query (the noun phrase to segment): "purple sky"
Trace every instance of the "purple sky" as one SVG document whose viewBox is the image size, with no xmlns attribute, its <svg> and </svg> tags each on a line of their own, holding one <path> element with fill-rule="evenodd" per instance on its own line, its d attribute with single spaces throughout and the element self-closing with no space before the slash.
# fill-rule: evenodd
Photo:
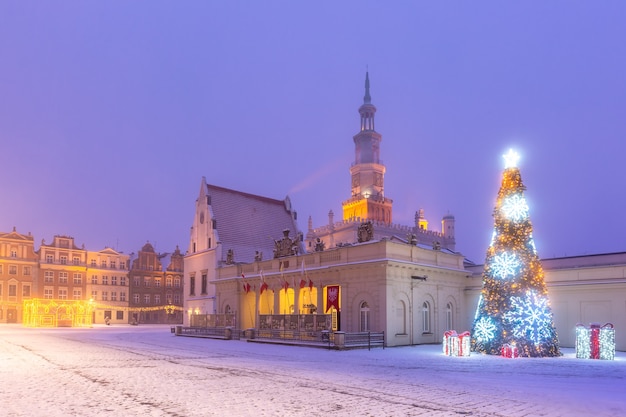
<svg viewBox="0 0 626 417">
<path fill-rule="evenodd" d="M 457 249 L 478 263 L 483 262 L 492 231 L 492 214 L 503 168 L 502 154 L 514 146 L 522 155 L 521 166 L 539 256 L 547 257 L 626 250 L 623 154 L 626 135 L 626 3 L 618 1 L 462 2 L 447 7 L 436 2 L 264 2 L 150 1 L 123 2 L 0 2 L 0 174 L 3 178 L 0 231 L 33 232 L 37 243 L 56 234 L 70 235 L 93 251 L 108 245 L 129 254 L 150 240 L 158 251 L 186 250 L 201 177 L 213 184 L 279 199 L 290 196 L 304 231 L 310 214 L 316 226 L 326 223 L 330 208 L 340 218 L 342 201 L 350 196 L 349 166 L 355 158 L 352 136 L 358 132 L 365 72 L 369 68 L 373 104 L 377 106 L 376 128 L 383 136 L 381 156 L 387 168 L 386 195 L 394 200 L 394 222 L 410 224 L 420 206 L 434 228 L 448 211 L 456 216 Z"/>
</svg>

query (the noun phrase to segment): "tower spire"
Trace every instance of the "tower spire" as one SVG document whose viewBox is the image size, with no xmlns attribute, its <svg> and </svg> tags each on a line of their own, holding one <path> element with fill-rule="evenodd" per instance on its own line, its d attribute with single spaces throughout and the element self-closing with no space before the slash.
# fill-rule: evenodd
<svg viewBox="0 0 626 417">
<path fill-rule="evenodd" d="M 368 71 L 366 71 L 365 88 L 364 104 L 371 104 L 370 87 L 369 76 Z"/>
</svg>

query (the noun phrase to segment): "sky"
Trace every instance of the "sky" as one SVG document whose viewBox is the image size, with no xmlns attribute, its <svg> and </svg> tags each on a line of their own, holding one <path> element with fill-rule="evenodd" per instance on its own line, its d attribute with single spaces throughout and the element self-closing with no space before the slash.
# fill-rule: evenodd
<svg viewBox="0 0 626 417">
<path fill-rule="evenodd" d="M 36 329 L 5 325 L 0 327 L 0 397 L 6 417 L 42 415 L 51 416 L 251 416 L 438 416 L 511 417 L 534 416 L 554 417 L 623 416 L 626 410 L 624 369 L 626 354 L 618 351 L 614 360 L 576 360 L 574 349 L 563 349 L 563 356 L 554 358 L 504 358 L 500 356 L 472 354 L 468 357 L 444 356 L 441 344 L 341 351 L 315 348 L 186 337 L 171 335 L 169 326 L 96 326 L 91 329 Z"/>
<path fill-rule="evenodd" d="M 0 230 L 34 234 L 36 245 L 57 235 L 70 235 L 91 251 L 110 247 L 126 253 L 136 252 L 149 240 L 159 252 L 171 252 L 177 245 L 185 252 L 202 175 L 211 184 L 277 199 L 290 197 L 304 233 L 310 215 L 315 227 L 327 224 L 330 209 L 340 218 L 341 202 L 350 197 L 350 166 L 354 161 L 353 137 L 359 130 L 358 107 L 363 103 L 365 71 L 369 71 L 372 102 L 377 108 L 375 129 L 382 134 L 381 157 L 386 167 L 385 195 L 393 200 L 393 223 L 413 225 L 415 212 L 423 207 L 431 228 L 438 229 L 443 215 L 455 215 L 457 250 L 475 262 L 483 263 L 493 228 L 492 215 L 508 148 L 517 148 L 539 257 L 553 257 L 624 251 L 626 197 L 621 169 L 624 151 L 626 95 L 626 4 L 620 1 L 432 2 L 325 1 L 315 2 L 267 1 L 184 1 L 82 2 L 9 1 L 0 3 L 0 172 L 1 178 Z"/>
</svg>

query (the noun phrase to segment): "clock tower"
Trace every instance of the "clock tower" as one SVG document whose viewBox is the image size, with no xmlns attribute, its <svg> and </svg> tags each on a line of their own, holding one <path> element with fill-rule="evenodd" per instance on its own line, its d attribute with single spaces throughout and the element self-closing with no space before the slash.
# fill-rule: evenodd
<svg viewBox="0 0 626 417">
<path fill-rule="evenodd" d="M 355 146 L 355 160 L 350 169 L 351 179 L 351 198 L 342 203 L 343 211 L 343 220 L 350 220 L 359 219 L 363 221 L 369 220 L 388 224 L 392 223 L 392 200 L 385 197 L 384 192 L 384 176 L 386 169 L 380 158 L 380 144 L 382 137 L 375 129 L 374 121 L 376 108 L 371 102 L 369 76 L 366 71 L 364 102 L 358 110 L 361 118 L 360 130 L 353 138 Z"/>
</svg>

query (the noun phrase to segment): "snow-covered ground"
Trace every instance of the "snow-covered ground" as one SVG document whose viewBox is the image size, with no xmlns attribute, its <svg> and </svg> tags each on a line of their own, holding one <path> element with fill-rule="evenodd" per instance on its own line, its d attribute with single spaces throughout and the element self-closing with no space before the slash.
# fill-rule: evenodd
<svg viewBox="0 0 626 417">
<path fill-rule="evenodd" d="M 626 353 L 618 352 L 614 361 L 576 360 L 573 349 L 563 349 L 564 356 L 557 358 L 512 359 L 474 354 L 464 359 L 444 356 L 439 345 L 347 351 L 182 337 L 171 335 L 169 326 L 99 326 L 89 329 L 29 329 L 16 325 L 0 325 L 0 416 L 7 416 L 405 416 L 626 416 Z"/>
</svg>

